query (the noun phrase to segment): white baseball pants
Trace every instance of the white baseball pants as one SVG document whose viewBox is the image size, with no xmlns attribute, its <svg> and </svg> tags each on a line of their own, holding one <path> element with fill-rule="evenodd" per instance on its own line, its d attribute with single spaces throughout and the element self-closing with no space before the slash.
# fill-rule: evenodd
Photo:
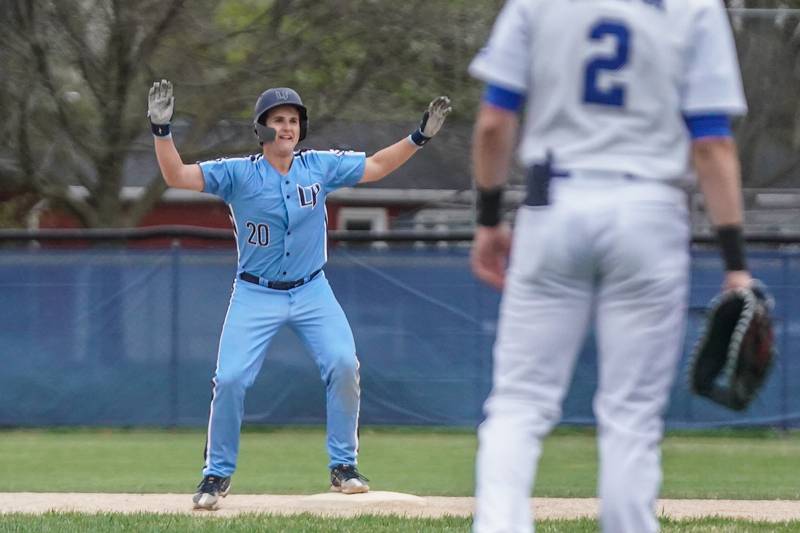
<svg viewBox="0 0 800 533">
<path fill-rule="evenodd" d="M 556 179 L 551 185 L 551 205 L 539 208 L 522 207 L 517 216 L 507 283 L 502 300 L 494 354 L 493 389 L 484 406 L 487 419 L 480 425 L 477 470 L 475 532 L 533 532 L 530 499 L 543 439 L 560 419 L 562 403 L 592 317 L 598 345 L 599 382 L 593 405 L 597 421 L 600 469 L 601 526 L 606 533 L 647 533 L 659 530 L 654 508 L 661 483 L 660 447 L 663 431 L 663 415 L 682 349 L 687 305 L 690 234 L 685 192 L 669 185 L 607 177 L 603 179 Z"/>
</svg>

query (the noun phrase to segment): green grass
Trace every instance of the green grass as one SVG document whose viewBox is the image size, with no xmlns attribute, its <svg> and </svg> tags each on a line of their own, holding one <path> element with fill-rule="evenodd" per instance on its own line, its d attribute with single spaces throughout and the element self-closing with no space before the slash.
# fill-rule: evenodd
<svg viewBox="0 0 800 533">
<path fill-rule="evenodd" d="M 116 430 L 20 430 L 0 431 L 0 472 L 4 472 L 2 491 L 145 492 L 190 492 L 199 480 L 205 436 L 202 431 Z M 661 496 L 675 498 L 800 499 L 800 435 L 751 432 L 694 435 L 686 432 L 667 436 L 663 446 L 664 480 Z M 364 428 L 361 433 L 360 469 L 370 478 L 373 490 L 399 491 L 422 495 L 469 496 L 473 494 L 476 441 L 473 431 L 426 429 L 386 429 Z M 324 432 L 321 428 L 279 428 L 270 430 L 244 431 L 239 466 L 234 478 L 235 493 L 312 494 L 328 489 Z M 595 495 L 596 479 L 595 435 L 589 430 L 561 430 L 546 440 L 535 492 L 536 496 L 563 497 L 589 497 Z"/>
<path fill-rule="evenodd" d="M 800 499 L 800 463 L 797 459 L 800 455 L 800 438 L 796 435 L 764 439 L 697 437 L 688 438 L 680 437 L 666 439 L 663 448 L 664 485 L 662 492 L 662 497 L 681 498 L 742 499 Z"/>
<path fill-rule="evenodd" d="M 327 519 L 307 514 L 288 517 L 261 515 L 242 515 L 232 518 L 197 517 L 171 514 L 123 514 L 105 513 L 92 515 L 75 513 L 50 513 L 37 516 L 18 514 L 0 515 L 0 532 L 35 531 L 41 533 L 111 533 L 137 531 L 158 532 L 204 532 L 247 533 L 260 531 L 279 532 L 381 533 L 452 532 L 470 532 L 471 518 L 418 519 L 400 518 L 393 516 L 363 516 L 355 518 L 345 518 Z M 769 523 L 765 522 L 750 522 L 713 518 L 691 520 L 660 520 L 663 533 L 705 533 L 800 532 L 800 522 Z M 536 529 L 538 533 L 568 532 L 573 533 L 596 533 L 599 527 L 596 520 L 586 519 L 571 520 L 537 520 Z"/>
<path fill-rule="evenodd" d="M 190 493 L 200 477 L 204 432 L 196 430 L 14 430 L 0 431 L 0 472 L 4 473 L 1 491 L 158 492 Z M 722 431 L 670 433 L 663 445 L 664 479 L 662 498 L 800 499 L 800 435 L 759 431 Z M 36 531 L 40 532 L 205 531 L 378 532 L 469 532 L 470 518 L 414 519 L 380 516 L 328 519 L 310 515 L 290 516 L 243 515 L 231 518 L 162 514 L 113 514 L 50 513 L 39 515 L 0 514 L 0 532 Z M 428 495 L 471 496 L 474 490 L 475 431 L 420 428 L 364 428 L 361 433 L 360 467 L 372 480 L 373 489 Z M 276 428 L 248 430 L 243 434 L 239 468 L 234 479 L 234 493 L 311 494 L 327 490 L 325 439 L 322 428 Z M 591 497 L 596 493 L 596 441 L 593 431 L 561 429 L 546 441 L 536 488 L 537 496 L 564 497 Z M 661 519 L 663 532 L 800 532 L 800 522 L 769 523 L 713 518 L 690 520 Z M 537 532 L 599 532 L 596 519 L 537 521 Z"/>
<path fill-rule="evenodd" d="M 203 460 L 204 432 L 190 432 L 105 430 L 101 431 L 46 431 L 9 431 L 0 433 L 0 471 L 8 474 L 1 491 L 141 492 L 150 493 L 191 491 L 200 479 Z M 365 430 L 361 434 L 360 468 L 374 481 L 373 489 L 441 495 L 468 495 L 472 490 L 475 437 L 467 432 L 405 431 L 388 432 Z M 234 480 L 236 493 L 311 494 L 326 491 L 329 485 L 324 431 L 319 428 L 293 428 L 270 431 L 246 432 L 242 435 L 239 464 Z"/>
</svg>

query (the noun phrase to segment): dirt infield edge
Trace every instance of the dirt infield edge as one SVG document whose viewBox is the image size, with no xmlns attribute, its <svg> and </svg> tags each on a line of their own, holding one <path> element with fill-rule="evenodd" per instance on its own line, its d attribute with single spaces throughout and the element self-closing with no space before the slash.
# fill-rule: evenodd
<svg viewBox="0 0 800 533">
<path fill-rule="evenodd" d="M 474 508 L 474 499 L 470 497 L 420 497 L 407 494 L 378 491 L 359 495 L 326 494 L 310 495 L 231 495 L 222 501 L 218 509 L 212 512 L 192 510 L 191 496 L 184 494 L 117 494 L 95 493 L 4 493 L 0 501 L 0 513 L 42 513 L 50 511 L 71 511 L 89 513 L 131 513 L 140 512 L 189 514 L 212 517 L 229 517 L 245 513 L 290 514 L 310 513 L 325 516 L 354 516 L 364 514 L 393 514 L 412 517 L 470 516 Z M 689 500 L 662 499 L 657 502 L 657 514 L 677 519 L 714 516 L 761 521 L 777 521 L 800 520 L 800 501 L 774 500 Z M 536 517 L 544 519 L 563 519 L 598 516 L 600 502 L 593 498 L 531 498 L 531 505 Z"/>
</svg>

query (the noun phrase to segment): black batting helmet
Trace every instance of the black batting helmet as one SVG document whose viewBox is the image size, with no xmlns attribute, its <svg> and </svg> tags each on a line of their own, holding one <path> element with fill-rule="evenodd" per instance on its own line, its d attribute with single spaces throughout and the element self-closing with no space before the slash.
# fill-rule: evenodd
<svg viewBox="0 0 800 533">
<path fill-rule="evenodd" d="M 254 112 L 254 127 L 256 135 L 262 144 L 266 140 L 271 141 L 274 133 L 268 132 L 263 120 L 264 115 L 271 109 L 283 105 L 291 105 L 298 109 L 300 117 L 300 130 L 299 141 L 301 141 L 306 137 L 308 126 L 308 119 L 307 110 L 302 101 L 298 93 L 292 88 L 270 88 L 263 92 L 259 97 L 255 105 Z"/>
</svg>

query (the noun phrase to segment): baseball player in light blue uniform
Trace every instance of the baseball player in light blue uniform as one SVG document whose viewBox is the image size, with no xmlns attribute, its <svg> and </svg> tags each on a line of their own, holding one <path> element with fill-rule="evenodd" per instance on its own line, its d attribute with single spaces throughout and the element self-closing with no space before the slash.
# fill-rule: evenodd
<svg viewBox="0 0 800 533">
<path fill-rule="evenodd" d="M 358 423 L 360 399 L 359 368 L 353 336 L 346 317 L 322 270 L 327 259 L 325 196 L 339 188 L 379 180 L 403 164 L 440 129 L 451 107 L 445 96 L 432 101 L 416 132 L 369 157 L 361 152 L 294 150 L 308 132 L 308 113 L 298 94 L 290 88 L 273 88 L 262 93 L 255 106 L 253 127 L 262 147 L 262 154 L 184 165 L 171 138 L 169 124 L 175 104 L 170 81 L 155 82 L 149 93 L 149 112 L 159 166 L 168 185 L 216 194 L 230 206 L 235 227 L 238 253 L 237 276 L 220 340 L 210 411 L 203 477 L 192 500 L 197 508 L 213 509 L 228 492 L 237 459 L 245 393 L 258 375 L 271 339 L 284 324 L 292 328 L 303 342 L 317 364 L 326 387 L 327 411 L 327 444 L 332 490 L 348 494 L 368 492 L 367 480 L 357 469 Z"/>
<path fill-rule="evenodd" d="M 740 174 L 729 118 L 747 111 L 731 29 L 721 0 L 507 0 L 487 44 L 470 65 L 470 73 L 487 85 L 476 123 L 473 148 L 474 172 L 481 200 L 472 257 L 473 270 L 483 280 L 503 290 L 494 359 L 492 391 L 485 404 L 486 419 L 478 430 L 475 532 L 532 532 L 530 496 L 544 437 L 561 418 L 561 407 L 587 330 L 593 322 L 598 351 L 598 385 L 592 406 L 597 420 L 600 467 L 598 483 L 603 531 L 618 533 L 652 533 L 658 529 L 655 508 L 661 479 L 660 444 L 663 433 L 663 418 L 681 352 L 687 309 L 690 228 L 685 190 L 698 183 L 704 194 L 706 208 L 718 231 L 726 267 L 724 286 L 729 289 L 748 287 L 752 281 L 743 258 Z M 518 159 L 527 169 L 527 195 L 516 215 L 514 233 L 500 218 L 500 199 L 523 110 Z"/>
</svg>

